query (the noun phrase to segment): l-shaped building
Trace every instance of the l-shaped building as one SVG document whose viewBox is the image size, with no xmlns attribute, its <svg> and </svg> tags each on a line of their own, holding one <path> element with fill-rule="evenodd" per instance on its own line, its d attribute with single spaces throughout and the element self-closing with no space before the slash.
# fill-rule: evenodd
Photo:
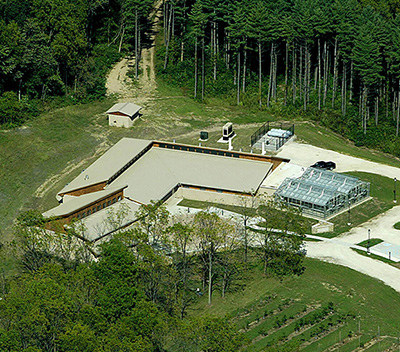
<svg viewBox="0 0 400 352">
<path fill-rule="evenodd" d="M 116 207 L 119 203 L 124 204 L 134 213 L 141 204 L 149 204 L 151 200 L 158 200 L 165 201 L 178 191 L 201 194 L 204 200 L 215 201 L 225 196 L 252 194 L 258 192 L 262 184 L 273 171 L 290 160 L 281 158 L 270 156 L 174 143 L 127 138 L 123 138 L 77 177 L 64 187 L 57 195 L 60 205 L 44 213 L 45 217 L 55 217 L 68 223 L 74 219 L 83 220 L 89 229 L 88 238 L 94 239 L 107 233 L 107 228 L 99 229 L 109 207 Z"/>
</svg>

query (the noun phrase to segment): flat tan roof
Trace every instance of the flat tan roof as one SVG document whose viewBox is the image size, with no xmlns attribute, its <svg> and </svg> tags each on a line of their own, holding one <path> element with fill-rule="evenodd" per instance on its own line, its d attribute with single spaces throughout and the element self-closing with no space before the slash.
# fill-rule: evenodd
<svg viewBox="0 0 400 352">
<path fill-rule="evenodd" d="M 238 192 L 247 192 L 256 191 L 272 168 L 272 163 L 231 157 L 223 157 L 214 155 L 160 148 L 152 148 L 112 183 L 114 187 L 127 184 L 128 186 L 124 193 L 127 197 L 146 204 L 153 200 L 158 200 L 165 196 L 175 185 L 182 184 Z"/>
<path fill-rule="evenodd" d="M 92 164 L 77 177 L 64 187 L 58 194 L 62 194 L 106 181 L 122 168 L 132 159 L 145 148 L 152 143 L 152 141 L 128 138 L 123 138 Z"/>
<path fill-rule="evenodd" d="M 215 190 L 248 193 L 257 191 L 273 168 L 273 163 L 265 160 L 252 160 L 253 155 L 249 154 L 250 159 L 243 158 L 241 153 L 224 151 L 205 150 L 192 146 L 187 146 L 175 144 L 165 147 L 156 147 L 164 143 L 128 138 L 123 138 L 85 170 L 69 184 L 58 193 L 63 194 L 104 182 L 105 190 L 94 191 L 77 197 L 65 196 L 63 204 L 43 214 L 47 216 L 63 216 L 85 206 L 117 189 L 125 188 L 124 195 L 129 198 L 140 203 L 146 204 L 153 200 L 159 200 L 163 198 L 175 187 L 181 185 Z M 232 156 L 223 156 L 220 152 L 225 152 Z"/>
</svg>

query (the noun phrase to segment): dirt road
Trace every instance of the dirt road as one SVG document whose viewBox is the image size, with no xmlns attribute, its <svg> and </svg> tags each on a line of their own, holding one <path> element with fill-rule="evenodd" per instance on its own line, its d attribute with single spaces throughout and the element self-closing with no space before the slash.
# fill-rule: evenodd
<svg viewBox="0 0 400 352">
<path fill-rule="evenodd" d="M 154 97 L 157 86 L 155 78 L 155 36 L 157 32 L 159 19 L 162 16 L 161 11 L 162 1 L 158 0 L 155 4 L 154 9 L 149 18 L 154 20 L 153 21 L 150 38 L 151 44 L 149 48 L 143 48 L 141 52 L 141 58 L 139 64 L 140 74 L 136 83 L 135 80 L 128 76 L 128 71 L 134 71 L 135 65 L 135 57 L 124 58 L 113 67 L 108 76 L 106 81 L 107 95 L 117 94 L 119 102 L 131 101 L 141 106 L 145 107 Z"/>
</svg>

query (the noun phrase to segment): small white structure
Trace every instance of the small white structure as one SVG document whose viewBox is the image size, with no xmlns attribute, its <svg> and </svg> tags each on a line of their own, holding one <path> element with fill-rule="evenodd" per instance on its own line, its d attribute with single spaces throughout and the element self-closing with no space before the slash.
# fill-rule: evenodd
<svg viewBox="0 0 400 352">
<path fill-rule="evenodd" d="M 312 234 L 318 234 L 328 232 L 332 232 L 334 229 L 334 224 L 330 222 L 325 221 L 321 221 L 317 223 L 313 225 L 312 226 Z"/>
<path fill-rule="evenodd" d="M 234 135 L 233 127 L 232 123 L 226 123 L 223 127 L 223 140 L 225 141 L 227 141 L 235 136 Z"/>
<path fill-rule="evenodd" d="M 128 102 L 126 103 L 117 103 L 106 112 L 108 116 L 109 124 L 110 126 L 121 127 L 129 128 L 133 126 L 133 120 L 139 116 L 139 111 L 143 108 L 133 103 Z"/>
</svg>

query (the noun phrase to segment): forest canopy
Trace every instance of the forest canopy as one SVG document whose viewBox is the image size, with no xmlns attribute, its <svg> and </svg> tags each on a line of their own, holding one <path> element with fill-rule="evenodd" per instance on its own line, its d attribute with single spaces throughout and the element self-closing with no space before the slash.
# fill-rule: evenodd
<svg viewBox="0 0 400 352">
<path fill-rule="evenodd" d="M 159 71 L 170 83 L 189 88 L 195 98 L 203 100 L 213 96 L 228 97 L 233 104 L 255 106 L 292 118 L 298 114 L 318 121 L 353 140 L 359 145 L 369 145 L 400 156 L 399 132 L 400 88 L 400 3 L 395 1 L 323 0 L 247 0 L 234 2 L 225 0 L 198 0 L 191 3 L 181 0 L 167 1 L 164 10 L 164 45 L 159 51 Z"/>
<path fill-rule="evenodd" d="M 35 110 L 34 99 L 45 101 L 47 97 L 67 96 L 72 102 L 99 98 L 105 94 L 105 79 L 107 71 L 122 53 L 130 52 L 134 46 L 134 36 L 146 28 L 148 15 L 151 9 L 151 2 L 134 0 L 121 1 L 91 0 L 39 0 L 0 0 L 0 124 L 17 124 L 32 115 L 26 105 Z M 8 107 L 10 100 L 16 108 Z M 135 20 L 138 26 L 135 31 Z"/>
<path fill-rule="evenodd" d="M 379 149 L 399 156 L 400 86 L 400 3 L 396 0 L 369 1 L 365 0 L 249 0 L 239 1 L 217 0 L 167 0 L 158 4 L 162 13 L 157 42 L 157 61 L 158 77 L 189 92 L 195 98 L 205 102 L 209 96 L 229 100 L 231 104 L 244 105 L 267 110 L 281 118 L 301 117 L 317 121 L 361 145 Z M 105 93 L 105 77 L 108 69 L 123 54 L 131 54 L 137 58 L 134 75 L 138 78 L 141 49 L 148 45 L 155 5 L 152 1 L 126 0 L 61 0 L 31 1 L 0 0 L 0 124 L 17 125 L 40 111 L 38 101 L 53 97 L 65 97 L 72 103 L 102 97 Z"/>
</svg>

